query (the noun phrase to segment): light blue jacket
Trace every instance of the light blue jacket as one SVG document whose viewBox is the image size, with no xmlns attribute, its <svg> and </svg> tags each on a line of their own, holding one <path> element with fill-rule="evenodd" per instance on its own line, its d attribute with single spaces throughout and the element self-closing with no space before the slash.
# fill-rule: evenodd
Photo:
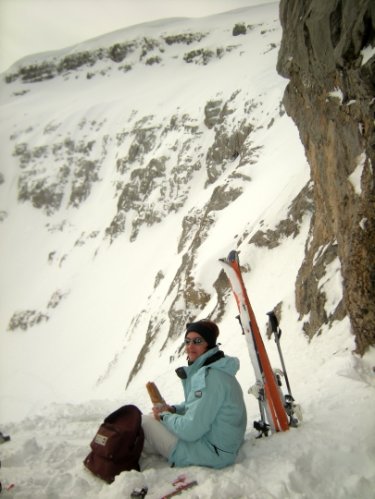
<svg viewBox="0 0 375 499">
<path fill-rule="evenodd" d="M 233 464 L 244 438 L 247 421 L 246 411 L 242 390 L 235 376 L 239 368 L 239 359 L 226 356 L 216 347 L 209 350 L 190 365 L 177 370 L 183 384 L 185 400 L 182 404 L 176 405 L 176 414 L 164 413 L 162 424 L 178 437 L 177 443 L 169 457 L 169 462 L 176 466 L 196 465 L 220 468 Z M 223 356 L 208 365 L 202 365 L 212 357 Z"/>
</svg>

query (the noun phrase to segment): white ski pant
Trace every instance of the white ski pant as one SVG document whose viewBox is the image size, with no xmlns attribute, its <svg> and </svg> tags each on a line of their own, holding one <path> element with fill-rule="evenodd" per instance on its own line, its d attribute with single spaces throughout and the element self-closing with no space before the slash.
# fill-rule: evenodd
<svg viewBox="0 0 375 499">
<path fill-rule="evenodd" d="M 157 421 L 152 414 L 142 414 L 142 426 L 145 438 L 143 451 L 147 454 L 159 454 L 167 459 L 177 442 L 178 438 L 164 427 L 161 422 Z"/>
</svg>

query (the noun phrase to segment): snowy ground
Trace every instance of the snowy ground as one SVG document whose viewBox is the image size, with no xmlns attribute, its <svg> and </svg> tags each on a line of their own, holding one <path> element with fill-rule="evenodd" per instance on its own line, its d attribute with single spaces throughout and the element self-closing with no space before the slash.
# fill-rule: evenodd
<svg viewBox="0 0 375 499">
<path fill-rule="evenodd" d="M 172 470 L 162 459 L 148 457 L 142 461 L 142 472 L 124 472 L 109 486 L 85 471 L 82 461 L 89 451 L 89 444 L 104 416 L 125 402 L 123 401 L 96 401 L 80 405 L 64 404 L 50 406 L 38 414 L 17 424 L 7 424 L 2 432 L 11 434 L 11 440 L 0 447 L 2 464 L 1 479 L 4 487 L 14 484 L 12 489 L 4 492 L 4 497 L 25 498 L 83 498 L 99 497 L 108 498 L 129 497 L 132 489 L 147 486 L 149 490 L 147 497 L 157 498 L 172 489 L 171 483 L 180 473 L 199 482 L 193 489 L 183 492 L 186 498 L 295 498 L 370 499 L 374 497 L 375 483 L 375 373 L 375 350 L 360 359 L 352 354 L 353 342 L 347 331 L 347 324 L 341 323 L 338 327 L 315 339 L 308 346 L 304 339 L 297 340 L 299 355 L 291 359 L 284 353 L 290 369 L 293 394 L 303 407 L 304 419 L 299 428 L 258 440 L 251 424 L 252 418 L 257 418 L 256 407 L 250 395 L 247 396 L 249 423 L 246 439 L 236 465 L 220 471 L 196 467 Z M 144 398 L 139 405 L 147 412 L 147 402 Z M 171 384 L 179 395 L 179 381 Z M 175 400 L 172 393 L 168 394 L 169 401 Z M 161 390 L 165 387 L 159 383 Z"/>
</svg>

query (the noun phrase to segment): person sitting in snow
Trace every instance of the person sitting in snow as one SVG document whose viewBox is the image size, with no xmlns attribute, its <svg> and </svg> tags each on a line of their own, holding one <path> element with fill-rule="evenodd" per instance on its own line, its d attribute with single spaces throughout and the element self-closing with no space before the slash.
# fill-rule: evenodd
<svg viewBox="0 0 375 499">
<path fill-rule="evenodd" d="M 176 372 L 182 381 L 185 399 L 181 404 L 155 406 L 152 414 L 142 416 L 142 425 L 145 437 L 144 452 L 149 453 L 156 453 L 166 458 L 171 465 L 179 467 L 193 465 L 221 468 L 233 464 L 243 441 L 247 422 L 246 410 L 242 390 L 235 376 L 239 368 L 239 359 L 225 355 L 217 346 L 218 326 L 210 320 L 201 320 L 187 325 L 184 341 L 188 360 L 188 366 L 178 368 Z"/>
</svg>

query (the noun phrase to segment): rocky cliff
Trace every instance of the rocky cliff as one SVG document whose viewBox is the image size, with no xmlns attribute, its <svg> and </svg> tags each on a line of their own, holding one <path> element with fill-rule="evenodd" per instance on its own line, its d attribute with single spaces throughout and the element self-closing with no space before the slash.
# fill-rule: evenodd
<svg viewBox="0 0 375 499">
<path fill-rule="evenodd" d="M 315 212 L 311 222 L 310 237 L 306 247 L 305 259 L 299 271 L 296 286 L 296 303 L 301 317 L 308 316 L 303 328 L 310 335 L 316 334 L 323 323 L 348 314 L 356 339 L 357 351 L 362 355 L 369 345 L 375 345 L 375 138 L 374 121 L 375 99 L 375 3 L 371 0 L 351 1 L 347 0 L 280 0 L 280 16 L 283 32 L 277 67 L 279 73 L 290 80 L 284 95 L 284 106 L 297 125 L 310 164 Z M 328 317 L 325 310 L 326 296 L 318 286 L 324 269 L 331 265 L 337 255 L 340 260 L 344 292 L 343 299 Z"/>
</svg>

